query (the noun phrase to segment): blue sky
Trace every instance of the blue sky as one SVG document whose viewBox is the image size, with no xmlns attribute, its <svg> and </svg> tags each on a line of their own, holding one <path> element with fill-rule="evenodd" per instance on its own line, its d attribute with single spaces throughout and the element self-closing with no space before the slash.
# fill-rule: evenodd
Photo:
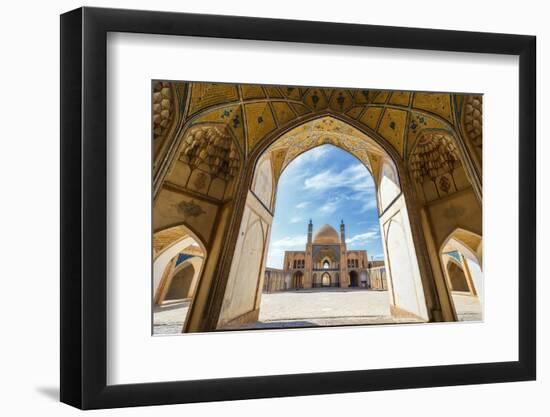
<svg viewBox="0 0 550 417">
<path fill-rule="evenodd" d="M 349 153 L 331 145 L 322 145 L 302 154 L 292 161 L 282 174 L 278 186 L 275 213 L 268 254 L 267 266 L 282 269 L 284 250 L 304 250 L 307 237 L 307 223 L 311 217 L 315 231 L 324 223 L 330 224 L 339 232 L 340 219 L 346 223 L 346 240 L 348 249 L 366 249 L 370 260 L 374 254 L 375 259 L 383 259 L 383 255 L 376 204 L 376 197 L 373 179 L 369 172 L 359 160 Z"/>
</svg>

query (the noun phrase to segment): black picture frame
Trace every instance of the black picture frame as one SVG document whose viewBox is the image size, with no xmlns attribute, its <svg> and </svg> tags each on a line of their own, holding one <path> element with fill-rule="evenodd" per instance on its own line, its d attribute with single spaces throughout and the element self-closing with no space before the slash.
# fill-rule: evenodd
<svg viewBox="0 0 550 417">
<path fill-rule="evenodd" d="M 161 12 L 94 8 L 85 7 L 63 14 L 61 18 L 61 311 L 61 401 L 82 409 L 91 409 L 337 393 L 534 380 L 536 376 L 536 74 L 536 38 L 532 36 L 303 21 Z M 519 56 L 519 278 L 519 361 L 489 363 L 264 376 L 107 386 L 107 284 L 107 119 L 106 100 L 107 94 L 106 49 L 108 32 L 120 32 L 328 44 L 514 55 Z"/>
</svg>

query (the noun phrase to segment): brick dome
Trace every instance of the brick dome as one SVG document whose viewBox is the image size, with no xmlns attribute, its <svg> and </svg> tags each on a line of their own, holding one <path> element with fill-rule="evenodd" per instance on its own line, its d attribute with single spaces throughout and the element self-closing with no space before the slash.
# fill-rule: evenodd
<svg viewBox="0 0 550 417">
<path fill-rule="evenodd" d="M 318 230 L 315 234 L 313 239 L 313 243 L 320 244 L 339 244 L 340 242 L 339 236 L 336 230 L 328 224 L 323 224 Z"/>
</svg>

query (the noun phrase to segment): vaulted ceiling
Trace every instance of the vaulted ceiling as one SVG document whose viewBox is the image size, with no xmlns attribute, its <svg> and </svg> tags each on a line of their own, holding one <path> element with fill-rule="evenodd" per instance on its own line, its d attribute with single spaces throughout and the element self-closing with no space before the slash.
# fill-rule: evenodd
<svg viewBox="0 0 550 417">
<path fill-rule="evenodd" d="M 311 148 L 314 144 L 333 143 L 348 150 L 360 159 L 375 173 L 378 156 L 382 154 L 380 147 L 376 147 L 371 139 L 368 146 L 359 144 L 358 138 L 376 137 L 377 141 L 394 150 L 393 155 L 406 160 L 423 132 L 427 130 L 447 131 L 451 134 L 459 128 L 462 106 L 471 110 L 466 116 L 470 122 L 468 133 L 475 136 L 480 133 L 480 126 L 475 125 L 480 118 L 476 119 L 478 101 L 472 100 L 474 96 L 457 94 L 359 89 L 279 86 L 196 82 L 157 82 L 154 86 L 154 112 L 155 142 L 163 142 L 161 136 L 173 132 L 180 135 L 184 134 L 196 125 L 217 125 L 233 136 L 244 159 L 260 144 L 271 138 L 281 138 L 269 149 L 278 153 L 274 154 L 274 173 L 276 177 L 294 157 L 307 148 L 299 143 L 308 140 Z M 335 118 L 326 118 L 328 114 L 350 123 L 338 123 Z M 170 123 L 178 128 L 170 130 Z"/>
<path fill-rule="evenodd" d="M 414 142 L 419 131 L 426 128 L 450 129 L 454 123 L 454 103 L 452 94 L 436 93 L 329 88 L 291 87 L 233 84 L 199 83 L 191 83 L 188 92 L 185 109 L 182 113 L 185 119 L 192 119 L 192 123 L 209 122 L 217 122 L 226 124 L 234 134 L 245 153 L 253 149 L 263 138 L 279 129 L 289 125 L 298 118 L 324 111 L 344 115 L 375 132 L 390 143 L 402 157 L 407 154 Z"/>
</svg>

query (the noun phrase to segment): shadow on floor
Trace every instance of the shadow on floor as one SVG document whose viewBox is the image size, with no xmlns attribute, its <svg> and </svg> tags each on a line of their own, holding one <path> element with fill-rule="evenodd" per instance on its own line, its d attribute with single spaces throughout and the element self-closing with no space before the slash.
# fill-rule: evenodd
<svg viewBox="0 0 550 417">
<path fill-rule="evenodd" d="M 161 305 L 156 305 L 155 304 L 154 309 L 155 314 L 156 312 L 169 311 L 186 307 L 188 307 L 190 303 L 190 300 L 179 300 L 175 302 L 172 302 L 164 303 Z"/>
<path fill-rule="evenodd" d="M 58 402 L 60 399 L 60 391 L 59 387 L 55 386 L 51 386 L 47 387 L 36 387 L 36 391 L 46 397 L 54 401 Z"/>
<path fill-rule="evenodd" d="M 285 328 L 289 328 L 312 327 L 320 327 L 320 325 L 316 323 L 310 321 L 300 320 L 294 320 L 292 321 L 283 321 L 263 322 L 259 322 L 253 323 L 246 325 L 240 326 L 239 329 L 262 329 Z"/>
</svg>

